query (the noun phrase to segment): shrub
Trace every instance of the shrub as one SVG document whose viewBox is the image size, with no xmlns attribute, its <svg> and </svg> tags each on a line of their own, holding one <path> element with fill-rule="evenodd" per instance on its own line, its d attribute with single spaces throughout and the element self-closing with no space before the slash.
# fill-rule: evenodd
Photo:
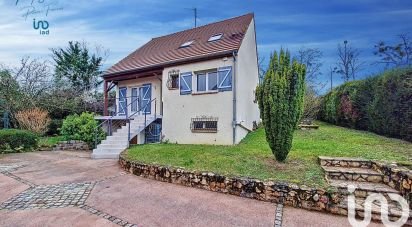
<svg viewBox="0 0 412 227">
<path fill-rule="evenodd" d="M 355 81 L 343 84 L 327 94 L 323 97 L 321 107 L 320 118 L 325 121 L 342 126 L 371 131 L 379 134 L 404 139 L 412 142 L 412 68 L 407 69 L 400 69 L 387 71 L 380 75 L 363 80 Z"/>
<path fill-rule="evenodd" d="M 48 130 L 47 130 L 46 134 L 52 136 L 59 135 L 61 127 L 62 127 L 63 121 L 64 120 L 58 119 L 52 119 L 49 124 L 48 126 Z"/>
<path fill-rule="evenodd" d="M 257 87 L 258 101 L 266 134 L 266 138 L 273 153 L 278 161 L 284 161 L 287 157 L 292 145 L 293 133 L 302 115 L 303 109 L 303 97 L 305 89 L 305 65 L 298 63 L 295 59 L 291 62 L 289 52 L 281 50 L 279 57 L 276 52 L 271 58 L 269 68 L 265 76 L 263 84 Z"/>
<path fill-rule="evenodd" d="M 63 122 L 61 129 L 61 135 L 67 140 L 80 140 L 86 142 L 90 147 L 94 147 L 94 143 L 97 135 L 98 142 L 105 138 L 105 132 L 99 127 L 98 129 L 98 122 L 94 118 L 94 114 L 85 112 L 80 115 L 80 116 L 76 114 L 68 116 Z"/>
<path fill-rule="evenodd" d="M 321 99 L 320 98 L 316 93 L 315 89 L 311 86 L 306 86 L 304 98 L 304 109 L 302 117 L 302 119 L 308 119 L 313 120 L 317 118 L 319 110 L 320 110 Z"/>
<path fill-rule="evenodd" d="M 47 111 L 42 110 L 38 108 L 32 108 L 34 109 L 29 109 L 20 111 L 15 114 L 15 117 L 21 129 L 31 131 L 40 135 L 43 135 L 47 130 L 48 126 L 50 122 L 50 119 Z"/>
<path fill-rule="evenodd" d="M 36 148 L 37 148 L 38 140 L 38 136 L 30 131 L 13 129 L 2 129 L 4 130 L 0 130 L 0 152 L 2 153 L 6 153 L 21 152 L 30 151 Z"/>
</svg>

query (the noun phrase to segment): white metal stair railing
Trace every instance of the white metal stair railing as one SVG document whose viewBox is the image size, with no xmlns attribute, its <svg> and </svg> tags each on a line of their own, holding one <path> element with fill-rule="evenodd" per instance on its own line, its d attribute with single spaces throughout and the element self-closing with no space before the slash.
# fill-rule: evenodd
<svg viewBox="0 0 412 227">
<path fill-rule="evenodd" d="M 109 134 L 106 139 L 101 141 L 101 143 L 97 145 L 97 135 L 96 138 L 96 146 L 94 150 L 93 148 L 92 158 L 97 159 L 117 159 L 122 151 L 128 148 L 131 139 L 132 139 L 144 130 L 149 125 L 156 120 L 156 99 L 153 99 L 136 112 L 129 116 L 128 115 L 127 110 L 126 113 L 126 125 L 121 126 L 121 128 L 114 132 L 112 132 L 112 120 L 113 116 L 101 123 L 98 127 L 102 127 L 105 123 L 108 124 Z M 148 114 L 146 110 L 147 108 L 154 101 L 155 106 L 154 107 L 155 111 L 155 115 Z M 126 106 L 126 110 L 128 109 L 128 106 L 134 104 L 132 102 Z"/>
<path fill-rule="evenodd" d="M 130 125 L 130 138 L 134 138 L 136 136 L 144 130 L 146 126 L 153 122 L 157 118 L 154 116 L 148 115 L 145 122 L 144 116 L 138 116 L 125 125 L 101 142 L 93 151 L 92 158 L 96 159 L 103 158 L 114 158 L 112 159 L 118 158 L 121 152 L 129 147 L 129 123 Z"/>
</svg>

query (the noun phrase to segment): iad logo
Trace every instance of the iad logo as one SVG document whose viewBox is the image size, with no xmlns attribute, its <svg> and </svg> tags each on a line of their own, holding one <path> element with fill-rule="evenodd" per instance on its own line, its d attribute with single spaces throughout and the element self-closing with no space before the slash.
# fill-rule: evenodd
<svg viewBox="0 0 412 227">
<path fill-rule="evenodd" d="M 33 27 L 35 30 L 39 30 L 41 36 L 42 35 L 49 35 L 49 29 L 48 31 L 49 25 L 48 21 L 45 20 L 41 21 L 37 21 L 36 23 L 36 19 L 33 19 Z"/>
<path fill-rule="evenodd" d="M 356 208 L 355 197 L 352 193 L 356 190 L 356 186 L 352 185 L 348 185 L 348 190 L 350 194 L 348 197 L 348 219 L 350 224 L 355 227 L 365 227 L 369 225 L 371 221 L 372 215 L 372 205 L 374 201 L 379 201 L 381 208 L 381 219 L 383 224 L 388 227 L 400 227 L 406 223 L 408 219 L 409 215 L 409 206 L 406 200 L 401 196 L 397 194 L 387 193 L 391 200 L 396 201 L 401 205 L 402 209 L 402 213 L 401 218 L 394 222 L 389 220 L 389 208 L 387 199 L 381 194 L 373 193 L 367 197 L 364 203 L 364 216 L 365 214 L 364 220 L 360 221 L 355 219 L 356 213 Z"/>
</svg>

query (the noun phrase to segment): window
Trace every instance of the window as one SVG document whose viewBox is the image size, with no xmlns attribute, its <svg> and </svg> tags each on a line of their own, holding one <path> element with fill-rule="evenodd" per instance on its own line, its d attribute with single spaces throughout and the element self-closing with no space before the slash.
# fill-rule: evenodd
<svg viewBox="0 0 412 227">
<path fill-rule="evenodd" d="M 177 70 L 172 70 L 168 72 L 168 77 L 167 86 L 169 90 L 178 89 L 179 87 L 179 71 Z"/>
<path fill-rule="evenodd" d="M 190 72 L 186 72 L 188 73 L 182 73 L 180 76 L 180 94 L 182 95 L 191 94 L 192 92 L 192 73 Z"/>
<path fill-rule="evenodd" d="M 191 131 L 194 132 L 217 132 L 217 130 L 218 118 L 210 117 L 197 117 L 191 119 Z"/>
<path fill-rule="evenodd" d="M 209 42 L 211 42 L 216 41 L 221 39 L 223 35 L 221 32 L 220 34 L 216 34 L 210 37 L 208 41 Z"/>
<path fill-rule="evenodd" d="M 194 41 L 195 40 L 191 40 L 186 42 L 182 44 L 181 44 L 180 48 L 189 47 Z"/>
<path fill-rule="evenodd" d="M 218 69 L 218 87 L 219 91 L 228 91 L 232 90 L 232 67 L 228 66 L 230 67 L 223 67 Z"/>
<path fill-rule="evenodd" d="M 215 71 L 212 72 L 202 73 L 197 74 L 197 91 L 199 92 L 212 91 L 217 90 L 217 72 Z"/>
</svg>

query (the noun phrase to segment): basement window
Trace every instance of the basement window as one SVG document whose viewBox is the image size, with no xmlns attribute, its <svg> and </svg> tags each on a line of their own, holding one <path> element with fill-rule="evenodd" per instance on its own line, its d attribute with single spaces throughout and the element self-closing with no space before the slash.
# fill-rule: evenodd
<svg viewBox="0 0 412 227">
<path fill-rule="evenodd" d="M 221 39 L 223 35 L 223 33 L 219 33 L 221 34 L 216 34 L 210 37 L 208 41 L 209 42 L 211 42 L 216 41 Z"/>
<path fill-rule="evenodd" d="M 180 48 L 188 47 L 195 41 L 193 40 L 189 41 L 188 41 L 182 44 L 181 44 Z"/>
<path fill-rule="evenodd" d="M 195 133 L 216 133 L 217 131 L 218 118 L 212 117 L 197 117 L 191 119 L 191 131 Z"/>
</svg>

